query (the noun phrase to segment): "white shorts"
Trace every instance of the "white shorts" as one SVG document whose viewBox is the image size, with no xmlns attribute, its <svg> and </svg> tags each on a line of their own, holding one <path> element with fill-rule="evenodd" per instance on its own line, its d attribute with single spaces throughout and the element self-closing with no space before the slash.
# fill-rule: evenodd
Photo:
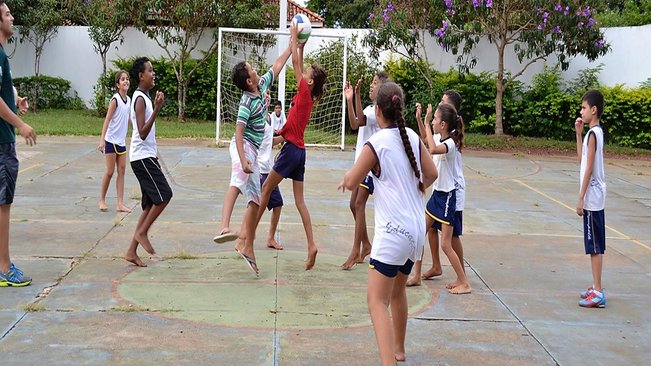
<svg viewBox="0 0 651 366">
<path fill-rule="evenodd" d="M 243 142 L 244 153 L 246 158 L 250 163 L 250 167 L 253 172 L 249 174 L 244 172 L 242 168 L 236 146 L 235 139 L 233 138 L 230 145 L 229 150 L 232 162 L 232 168 L 230 186 L 236 187 L 247 199 L 247 203 L 253 202 L 259 206 L 261 190 L 260 181 L 260 175 L 259 166 L 257 160 L 258 151 L 247 141 L 245 139 Z"/>
</svg>

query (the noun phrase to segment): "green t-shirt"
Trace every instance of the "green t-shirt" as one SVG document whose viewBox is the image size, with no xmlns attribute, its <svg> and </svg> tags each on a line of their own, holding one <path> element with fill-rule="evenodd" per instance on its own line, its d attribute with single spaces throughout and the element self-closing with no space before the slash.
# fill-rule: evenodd
<svg viewBox="0 0 651 366">
<path fill-rule="evenodd" d="M 16 102 L 13 90 L 13 84 L 9 60 L 3 47 L 0 44 L 0 97 L 15 114 L 17 110 Z M 0 117 L 0 143 L 12 143 L 16 141 L 14 127 L 3 119 Z"/>
<path fill-rule="evenodd" d="M 255 95 L 245 90 L 242 96 L 239 105 L 237 119 L 237 123 L 245 126 L 243 138 L 248 141 L 258 150 L 263 140 L 267 113 L 267 107 L 265 104 L 265 94 L 274 81 L 274 74 L 272 68 L 260 78 L 258 86 L 260 94 Z"/>
</svg>

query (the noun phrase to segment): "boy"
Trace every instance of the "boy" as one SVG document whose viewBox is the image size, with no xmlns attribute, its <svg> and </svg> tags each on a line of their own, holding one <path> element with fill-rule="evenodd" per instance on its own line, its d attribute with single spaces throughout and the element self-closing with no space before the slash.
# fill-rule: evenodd
<svg viewBox="0 0 651 366">
<path fill-rule="evenodd" d="M 585 93 L 582 98 L 580 117 L 576 119 L 575 124 L 578 157 L 580 161 L 580 191 L 576 211 L 579 216 L 583 216 L 584 230 L 584 240 L 585 252 L 590 255 L 593 280 L 593 284 L 586 291 L 579 293 L 582 299 L 578 302 L 581 307 L 605 307 L 606 299 L 602 288 L 601 279 L 603 260 L 603 256 L 605 249 L 605 223 L 604 210 L 606 195 L 606 184 L 604 176 L 603 147 L 604 142 L 603 131 L 600 125 L 600 120 L 604 106 L 604 99 L 602 94 L 597 90 L 592 89 Z M 583 140 L 582 132 L 585 122 L 591 127 Z"/>
<path fill-rule="evenodd" d="M 273 133 L 278 136 L 278 133 L 284 125 L 286 120 L 285 115 L 282 108 L 282 103 L 279 99 L 275 102 L 274 111 L 270 115 L 271 121 L 271 125 L 273 129 Z"/>
<path fill-rule="evenodd" d="M 7 287 L 12 286 L 17 287 L 28 286 L 31 282 L 31 278 L 27 276 L 11 262 L 9 252 L 9 240 L 10 210 L 14 195 L 19 166 L 16 154 L 14 128 L 17 128 L 20 134 L 30 146 L 36 143 L 36 135 L 33 129 L 19 118 L 16 114 L 17 101 L 19 112 L 24 113 L 27 108 L 27 98 L 15 98 L 9 61 L 4 49 L 8 41 L 13 36 L 13 17 L 5 1 L 0 0 L 0 171 L 4 172 L 0 177 L 0 287 Z"/>
<path fill-rule="evenodd" d="M 254 221 L 260 204 L 260 174 L 258 160 L 258 151 L 263 140 L 266 122 L 267 110 L 264 99 L 267 91 L 288 60 L 292 50 L 289 45 L 286 50 L 279 56 L 269 71 L 260 77 L 248 62 L 242 60 L 233 68 L 231 77 L 233 84 L 243 91 L 239 105 L 236 129 L 235 135 L 231 142 L 231 146 L 235 145 L 236 151 L 231 150 L 232 167 L 231 182 L 225 198 L 224 207 L 230 207 L 234 205 L 227 200 L 235 200 L 239 193 L 246 195 L 247 207 L 242 225 L 246 232 L 240 231 L 238 242 L 235 249 L 246 262 L 250 269 L 257 275 L 258 271 L 253 249 L 244 245 L 245 238 L 254 236 L 254 232 L 250 223 Z M 233 240 L 234 236 L 222 222 L 222 233 L 213 239 L 217 242 Z"/>
<path fill-rule="evenodd" d="M 125 256 L 126 260 L 140 267 L 146 267 L 137 254 L 137 248 L 139 244 L 151 255 L 156 253 L 148 238 L 148 230 L 165 208 L 172 197 L 172 191 L 164 175 L 157 157 L 157 147 L 155 135 L 155 121 L 164 101 L 164 94 L 157 90 L 153 104 L 149 93 L 155 84 L 155 74 L 151 62 L 145 56 L 135 60 L 131 72 L 132 79 L 138 80 L 138 88 L 133 92 L 130 117 L 133 129 L 129 156 L 132 169 L 140 185 L 142 194 L 141 206 L 143 211 L 138 221 L 132 241 Z"/>
</svg>

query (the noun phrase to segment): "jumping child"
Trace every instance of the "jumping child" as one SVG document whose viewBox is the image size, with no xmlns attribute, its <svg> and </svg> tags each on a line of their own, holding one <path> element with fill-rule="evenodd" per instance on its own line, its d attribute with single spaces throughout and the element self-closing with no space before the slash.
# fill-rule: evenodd
<svg viewBox="0 0 651 366">
<path fill-rule="evenodd" d="M 142 246 L 148 254 L 154 255 L 155 251 L 148 237 L 148 232 L 150 228 L 171 200 L 173 194 L 163 172 L 157 156 L 157 150 L 155 122 L 164 102 L 164 95 L 161 91 L 157 91 L 153 102 L 149 93 L 155 84 L 155 73 L 151 63 L 147 57 L 141 57 L 134 61 L 131 71 L 131 76 L 138 81 L 138 88 L 133 92 L 130 117 L 133 129 L 129 154 L 131 167 L 139 183 L 142 195 L 141 204 L 143 211 L 138 221 L 133 238 L 124 259 L 137 266 L 147 267 L 137 254 L 138 245 Z"/>
<path fill-rule="evenodd" d="M 295 76 L 298 83 L 298 91 L 294 98 L 286 123 L 279 133 L 285 139 L 285 143 L 278 156 L 270 173 L 262 188 L 262 195 L 257 215 L 249 227 L 245 242 L 244 250 L 248 256 L 254 256 L 253 244 L 256 228 L 271 197 L 271 193 L 283 179 L 288 178 L 293 180 L 293 190 L 296 206 L 300 214 L 306 235 L 308 250 L 305 267 L 307 271 L 314 266 L 318 250 L 314 240 L 311 220 L 309 212 L 304 200 L 304 179 L 306 155 L 304 140 L 304 135 L 314 103 L 319 101 L 325 92 L 325 85 L 327 76 L 325 70 L 317 64 L 313 64 L 304 71 L 303 60 L 303 50 L 305 43 L 298 43 L 298 31 L 296 27 L 291 27 L 292 62 Z"/>
<path fill-rule="evenodd" d="M 110 182 L 117 165 L 117 176 L 116 180 L 117 198 L 117 206 L 116 211 L 121 212 L 131 212 L 130 208 L 124 205 L 123 201 L 124 191 L 124 181 L 126 162 L 126 146 L 125 139 L 128 129 L 131 102 L 131 98 L 127 94 L 130 84 L 129 76 L 126 71 L 120 70 L 115 74 L 115 83 L 117 91 L 110 101 L 103 127 L 98 150 L 105 155 L 106 169 L 102 179 L 99 206 L 100 211 L 107 211 L 106 196 Z"/>
<path fill-rule="evenodd" d="M 408 308 L 405 284 L 414 262 L 422 253 L 425 230 L 423 215 L 424 190 L 437 178 L 436 168 L 425 147 L 415 132 L 405 126 L 403 114 L 403 93 L 399 86 L 392 82 L 386 82 L 379 88 L 375 112 L 378 124 L 382 129 L 368 139 L 354 165 L 346 174 L 339 188 L 355 189 L 366 175 L 373 172 L 375 184 L 375 230 L 369 267 L 367 296 L 368 306 L 380 354 L 382 365 L 393 365 L 406 359 L 405 342 Z"/>
<path fill-rule="evenodd" d="M 370 136 L 379 131 L 375 115 L 375 106 L 377 94 L 380 86 L 389 79 L 389 75 L 383 71 L 378 71 L 375 75 L 372 81 L 369 92 L 369 97 L 373 104 L 369 105 L 362 112 L 360 90 L 362 79 L 357 82 L 354 92 L 350 83 L 347 83 L 344 90 L 351 129 L 358 129 L 358 134 L 355 155 L 355 161 L 357 161 L 364 145 Z M 351 211 L 355 220 L 355 231 L 353 245 L 350 253 L 346 261 L 342 264 L 341 268 L 345 270 L 351 269 L 357 263 L 363 263 L 366 256 L 370 254 L 371 250 L 371 244 L 368 235 L 366 224 L 365 208 L 369 195 L 373 193 L 373 177 L 369 174 L 359 185 L 359 186 L 351 191 L 350 206 Z M 353 93 L 355 97 L 355 107 L 353 107 Z"/>
</svg>

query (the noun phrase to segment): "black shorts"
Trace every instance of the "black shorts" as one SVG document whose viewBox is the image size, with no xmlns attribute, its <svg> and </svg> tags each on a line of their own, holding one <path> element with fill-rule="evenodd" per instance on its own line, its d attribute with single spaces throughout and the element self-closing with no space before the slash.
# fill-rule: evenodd
<svg viewBox="0 0 651 366">
<path fill-rule="evenodd" d="M 151 157 L 131 162 L 132 169 L 140 185 L 142 194 L 141 206 L 143 210 L 153 205 L 157 205 L 170 200 L 172 197 L 172 191 L 156 158 Z"/>
<path fill-rule="evenodd" d="M 294 145 L 288 141 L 286 141 L 274 163 L 273 170 L 283 177 L 298 181 L 304 181 L 305 166 L 306 158 L 306 151 Z"/>
<path fill-rule="evenodd" d="M 123 146 L 112 143 L 105 140 L 105 144 L 104 153 L 107 154 L 113 154 L 122 155 L 126 154 L 126 146 Z"/>
<path fill-rule="evenodd" d="M 369 268 L 374 269 L 386 276 L 391 278 L 395 277 L 399 272 L 404 274 L 408 276 L 410 273 L 414 264 L 414 262 L 409 259 L 407 259 L 406 263 L 402 265 L 394 265 L 386 264 L 375 259 L 371 258 L 369 262 Z"/>
<path fill-rule="evenodd" d="M 277 186 L 272 190 L 267 206 L 268 210 L 271 210 L 276 207 L 282 207 L 284 203 L 283 200 L 281 193 L 278 186 Z M 261 187 L 265 184 L 264 183 L 268 176 L 268 174 L 262 174 L 260 175 Z"/>
<path fill-rule="evenodd" d="M 19 162 L 16 155 L 15 143 L 0 143 L 0 205 L 10 204 L 13 203 L 19 167 Z"/>
<path fill-rule="evenodd" d="M 605 237 L 606 233 L 605 226 L 605 217 L 604 210 L 596 211 L 589 211 L 584 209 L 583 212 L 584 234 L 584 245 L 586 254 L 604 254 L 605 250 Z"/>
</svg>

